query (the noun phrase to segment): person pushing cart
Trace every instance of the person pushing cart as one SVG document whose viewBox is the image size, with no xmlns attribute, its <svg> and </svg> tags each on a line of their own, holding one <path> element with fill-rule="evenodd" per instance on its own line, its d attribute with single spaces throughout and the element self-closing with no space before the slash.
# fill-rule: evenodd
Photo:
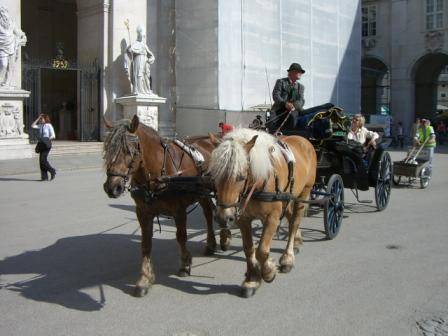
<svg viewBox="0 0 448 336">
<path fill-rule="evenodd" d="M 428 157 L 430 167 L 432 164 L 432 159 L 434 154 L 434 150 L 436 146 L 436 136 L 433 128 L 430 124 L 430 121 L 426 119 L 421 119 L 420 125 L 418 128 L 414 138 L 414 142 L 415 146 L 421 146 L 423 143 L 423 148 L 428 151 Z"/>
</svg>

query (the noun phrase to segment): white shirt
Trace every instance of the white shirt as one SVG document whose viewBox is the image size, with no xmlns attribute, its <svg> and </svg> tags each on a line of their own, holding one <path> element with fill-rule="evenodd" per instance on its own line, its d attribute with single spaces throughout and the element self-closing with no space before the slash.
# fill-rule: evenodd
<svg viewBox="0 0 448 336">
<path fill-rule="evenodd" d="M 39 138 L 45 138 L 56 139 L 55 134 L 53 126 L 49 123 L 44 123 L 46 124 L 41 124 L 33 125 L 32 128 L 37 129 L 39 129 Z"/>
<path fill-rule="evenodd" d="M 371 131 L 364 127 L 363 127 L 354 132 L 352 130 L 347 134 L 348 139 L 357 141 L 358 142 L 363 145 L 366 141 L 367 138 L 371 138 L 371 139 L 375 140 L 379 138 L 379 134 L 375 132 Z"/>
</svg>

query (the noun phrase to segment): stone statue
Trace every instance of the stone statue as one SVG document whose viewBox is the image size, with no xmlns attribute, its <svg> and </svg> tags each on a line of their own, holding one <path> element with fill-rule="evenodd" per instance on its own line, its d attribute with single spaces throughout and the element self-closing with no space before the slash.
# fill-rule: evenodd
<svg viewBox="0 0 448 336">
<path fill-rule="evenodd" d="M 138 26 L 137 29 L 137 40 L 126 48 L 124 66 L 127 75 L 131 83 L 132 93 L 136 95 L 142 94 L 143 95 L 150 95 L 152 94 L 150 78 L 150 64 L 153 64 L 155 60 L 154 54 L 150 51 L 145 42 L 145 32 L 142 27 Z"/>
<path fill-rule="evenodd" d="M 8 11 L 4 6 L 0 6 L 0 87 L 10 87 L 13 76 L 15 65 L 18 59 L 20 47 L 26 45 L 26 35 L 15 24 Z"/>
</svg>

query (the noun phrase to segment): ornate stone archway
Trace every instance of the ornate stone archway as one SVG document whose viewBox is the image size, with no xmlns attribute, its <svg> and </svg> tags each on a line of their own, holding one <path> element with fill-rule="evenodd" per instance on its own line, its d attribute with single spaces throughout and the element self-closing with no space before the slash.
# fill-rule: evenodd
<svg viewBox="0 0 448 336">
<path fill-rule="evenodd" d="M 420 58 L 415 64 L 413 68 L 412 75 L 415 87 L 415 104 L 414 117 L 423 117 L 431 119 L 435 116 L 437 109 L 437 94 L 438 78 L 442 69 L 448 65 L 448 53 L 437 52 L 427 54 Z"/>
</svg>

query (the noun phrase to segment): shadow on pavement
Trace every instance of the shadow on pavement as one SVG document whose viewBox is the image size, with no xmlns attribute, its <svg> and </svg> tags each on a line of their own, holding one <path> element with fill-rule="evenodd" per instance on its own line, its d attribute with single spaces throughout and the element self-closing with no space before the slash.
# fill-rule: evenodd
<svg viewBox="0 0 448 336">
<path fill-rule="evenodd" d="M 125 234 L 93 234 L 95 235 L 77 236 L 60 239 L 52 245 L 40 250 L 27 251 L 23 253 L 0 261 L 0 275 L 24 275 L 28 279 L 11 282 L 6 282 L 4 278 L 0 283 L 0 290 L 8 290 L 20 293 L 25 298 L 37 301 L 57 304 L 70 309 L 85 311 L 98 311 L 108 302 L 104 294 L 103 286 L 108 285 L 130 294 L 139 275 L 141 257 L 140 252 L 140 236 Z M 239 286 L 227 285 L 218 285 L 196 282 L 194 278 L 211 278 L 200 274 L 196 267 L 192 277 L 186 278 L 179 278 L 175 276 L 179 263 L 178 249 L 175 240 L 164 240 L 153 238 L 153 263 L 156 274 L 156 284 L 193 294 L 206 295 L 220 293 L 238 295 Z M 205 248 L 205 243 L 188 241 L 188 247 L 195 258 L 199 257 L 196 252 L 201 251 Z M 84 289 L 90 289 L 98 287 L 98 299 L 84 292 Z M 231 255 L 219 255 L 214 261 L 221 259 L 231 259 L 242 260 L 242 258 Z"/>
<path fill-rule="evenodd" d="M 41 182 L 41 179 L 33 179 L 19 178 L 1 177 L 0 176 L 0 181 L 11 181 L 28 182 Z"/>
</svg>

